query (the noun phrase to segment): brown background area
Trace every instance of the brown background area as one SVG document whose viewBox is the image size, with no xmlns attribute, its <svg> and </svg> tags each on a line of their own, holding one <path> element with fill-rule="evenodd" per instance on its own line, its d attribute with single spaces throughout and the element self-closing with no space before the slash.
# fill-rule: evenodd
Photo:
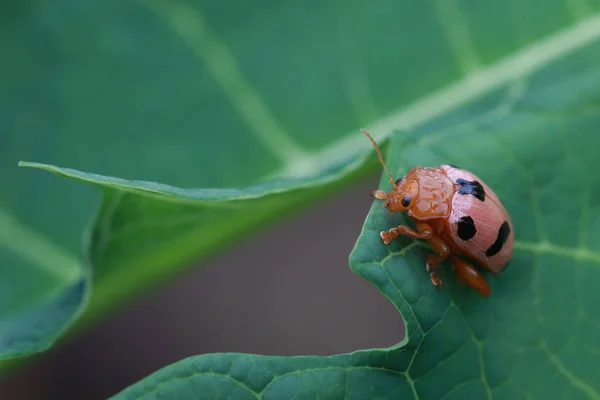
<svg viewBox="0 0 600 400">
<path fill-rule="evenodd" d="M 403 328 L 401 318 L 391 303 L 368 282 L 355 275 L 348 267 L 348 257 L 359 234 L 372 200 L 369 194 L 377 186 L 379 174 L 371 176 L 251 238 L 241 243 L 232 245 L 231 251 L 201 263 L 189 272 L 133 303 L 76 339 L 45 354 L 44 358 L 9 379 L 0 381 L 0 400 L 55 399 L 104 399 L 163 366 L 189 356 L 214 352 L 241 352 L 274 355 L 328 355 L 365 348 L 390 346 L 403 338 Z"/>
</svg>

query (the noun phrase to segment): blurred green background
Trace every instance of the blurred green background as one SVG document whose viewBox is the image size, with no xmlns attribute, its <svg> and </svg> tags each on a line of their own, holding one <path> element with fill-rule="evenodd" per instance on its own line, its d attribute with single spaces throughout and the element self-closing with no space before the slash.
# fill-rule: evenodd
<svg viewBox="0 0 600 400">
<path fill-rule="evenodd" d="M 203 212 L 127 197 L 117 201 L 93 187 L 36 170 L 16 167 L 20 160 L 35 161 L 123 178 L 155 181 L 185 188 L 245 187 L 282 174 L 299 179 L 319 174 L 358 151 L 372 151 L 358 128 L 375 125 L 379 139 L 395 129 L 409 129 L 421 116 L 403 111 L 456 82 L 464 82 L 507 57 L 563 30 L 576 30 L 600 10 L 600 3 L 589 1 L 348 1 L 114 1 L 21 2 L 8 0 L 0 6 L 0 193 L 0 328 L 17 333 L 43 323 L 46 340 L 59 332 L 83 303 L 89 276 L 85 261 L 89 255 L 94 265 L 94 287 L 84 322 L 103 322 L 75 341 L 48 353 L 40 363 L 0 382 L 1 398 L 104 398 L 158 368 L 188 355 L 216 351 L 239 351 L 272 354 L 326 354 L 391 344 L 402 337 L 398 316 L 381 295 L 347 270 L 347 257 L 359 233 L 379 171 L 375 164 L 359 165 L 357 174 L 340 176 L 341 186 L 324 185 L 297 199 L 261 204 L 260 212 L 223 210 Z M 88 254 L 82 235 L 95 221 L 92 254 Z M 158 292 L 135 303 L 123 303 L 167 281 Z M 150 252 L 168 236 L 175 243 L 156 257 Z M 118 226 L 103 227 L 103 220 L 93 218 L 116 214 Z M 308 212 L 309 202 L 334 191 L 334 195 Z M 255 233 L 254 228 L 276 220 L 283 223 Z M 217 237 L 200 227 L 224 227 Z M 146 226 L 148 215 L 161 215 L 161 221 Z M 572 62 L 574 68 L 589 61 L 582 57 Z M 57 383 L 64 379 L 86 383 L 71 385 Z M 192 266 L 192 276 L 176 273 Z M 133 307 L 112 315 L 123 304 Z M 315 275 L 323 276 L 319 283 L 307 278 Z M 359 320 L 355 308 L 366 308 Z M 332 301 L 331 286 L 339 287 Z"/>
</svg>

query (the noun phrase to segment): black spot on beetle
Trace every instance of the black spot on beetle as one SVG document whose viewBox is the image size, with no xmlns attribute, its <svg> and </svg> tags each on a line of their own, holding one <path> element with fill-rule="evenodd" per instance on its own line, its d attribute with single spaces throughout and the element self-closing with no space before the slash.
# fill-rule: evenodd
<svg viewBox="0 0 600 400">
<path fill-rule="evenodd" d="M 489 257 L 493 256 L 500 252 L 504 245 L 510 234 L 510 226 L 506 220 L 500 227 L 498 231 L 497 237 L 493 244 L 486 250 L 486 256 Z"/>
<path fill-rule="evenodd" d="M 459 194 L 467 194 L 475 196 L 478 200 L 485 201 L 486 196 L 485 191 L 482 185 L 477 181 L 468 181 L 459 177 L 456 182 L 460 187 L 458 191 Z"/>
<path fill-rule="evenodd" d="M 455 165 L 451 164 L 446 164 L 449 166 L 456 169 L 461 169 L 461 168 Z"/>
<path fill-rule="evenodd" d="M 402 199 L 401 203 L 403 207 L 407 207 L 409 206 L 411 201 L 411 197 L 410 196 L 406 196 Z"/>
<path fill-rule="evenodd" d="M 474 221 L 471 216 L 464 216 L 459 219 L 458 224 L 458 231 L 457 231 L 459 238 L 465 241 L 469 240 L 475 236 L 477 232 L 477 230 L 475 226 Z"/>
</svg>

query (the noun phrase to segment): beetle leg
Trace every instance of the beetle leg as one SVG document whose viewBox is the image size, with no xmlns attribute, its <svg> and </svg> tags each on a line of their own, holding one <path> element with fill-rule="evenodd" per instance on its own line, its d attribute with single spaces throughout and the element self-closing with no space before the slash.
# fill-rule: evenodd
<svg viewBox="0 0 600 400">
<path fill-rule="evenodd" d="M 403 235 L 414 238 L 421 239 L 430 239 L 433 235 L 433 231 L 432 227 L 428 224 L 424 223 L 416 223 L 417 231 L 406 225 L 401 225 L 388 231 L 381 231 L 380 236 L 384 244 L 389 244 L 391 240 L 395 239 L 399 236 Z"/>
<path fill-rule="evenodd" d="M 432 282 L 435 286 L 441 286 L 442 282 L 437 273 L 436 267 L 440 264 L 447 258 L 450 253 L 450 249 L 448 245 L 438 236 L 433 236 L 427 241 L 431 247 L 435 252 L 439 253 L 439 255 L 429 254 L 427 257 L 426 270 L 430 273 L 430 277 Z"/>
<path fill-rule="evenodd" d="M 463 281 L 468 285 L 477 290 L 480 294 L 484 296 L 488 296 L 491 294 L 491 290 L 489 286 L 483 277 L 472 265 L 465 261 L 454 256 L 453 255 L 452 260 L 453 264 L 461 279 Z"/>
<path fill-rule="evenodd" d="M 444 261 L 448 257 L 439 255 L 429 254 L 427 257 L 426 268 L 429 273 L 432 284 L 437 287 L 441 287 L 442 282 L 438 275 L 436 267 Z"/>
</svg>

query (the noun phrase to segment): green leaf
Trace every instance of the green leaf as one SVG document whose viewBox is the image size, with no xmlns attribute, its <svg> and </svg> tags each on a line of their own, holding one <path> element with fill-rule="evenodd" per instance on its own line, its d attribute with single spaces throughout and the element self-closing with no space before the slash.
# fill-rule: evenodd
<svg viewBox="0 0 600 400">
<path fill-rule="evenodd" d="M 312 135 L 306 135 L 290 122 L 282 126 L 280 109 L 277 118 L 256 86 L 258 77 L 242 74 L 252 59 L 231 59 L 231 52 L 263 47 L 260 37 L 253 46 L 238 49 L 239 43 L 218 30 L 198 39 L 213 50 L 199 55 L 193 36 L 208 29 L 198 14 L 194 32 L 179 32 L 181 19 L 192 15 L 178 9 L 158 9 L 150 3 L 76 2 L 60 10 L 48 4 L 9 2 L 0 6 L 0 40 L 5 74 L 0 74 L 0 180 L 0 284 L 0 360 L 46 350 L 77 319 L 82 328 L 130 298 L 188 267 L 199 257 L 235 244 L 253 229 L 283 215 L 364 172 L 368 144 L 357 151 L 336 150 L 335 142 L 358 121 L 344 119 L 347 110 L 312 123 Z M 99 192 L 95 188 L 16 167 L 18 160 L 33 160 L 116 176 L 149 179 L 183 187 L 219 188 L 203 190 L 196 202 L 174 201 L 118 190 Z M 320 105 L 305 106 L 306 96 L 296 104 L 306 111 L 321 112 Z M 220 17 L 224 24 L 237 15 L 226 10 Z M 231 72 L 223 78 L 214 62 Z M 92 283 L 87 259 L 94 265 Z M 220 204 L 200 208 L 209 200 Z M 251 199 L 247 206 L 239 204 L 242 199 Z M 238 199 L 223 204 L 224 197 Z M 82 245 L 82 231 L 89 239 Z M 13 39 L 22 36 L 24 44 Z M 77 318 L 85 308 L 84 319 Z M 345 88 L 337 85 L 338 95 Z M 93 296 L 87 291 L 93 284 Z"/>
<path fill-rule="evenodd" d="M 461 399 L 465 398 L 524 399 L 568 398 L 579 399 L 600 399 L 600 384 L 596 372 L 600 366 L 600 350 L 597 338 L 600 333 L 600 290 L 600 177 L 595 171 L 600 140 L 597 129 L 600 123 L 600 43 L 595 43 L 513 84 L 501 88 L 437 120 L 407 132 L 396 132 L 386 157 L 392 173 L 398 178 L 412 165 L 456 164 L 477 174 L 496 191 L 513 218 L 517 244 L 510 264 L 498 277 L 483 272 L 493 291 L 488 299 L 459 283 L 448 262 L 440 266 L 444 289 L 435 290 L 424 267 L 429 250 L 423 242 L 400 237 L 387 247 L 380 242 L 379 232 L 406 222 L 400 214 L 388 215 L 377 200 L 372 206 L 350 258 L 350 269 L 374 284 L 400 311 L 407 329 L 407 337 L 397 345 L 386 349 L 370 349 L 327 357 L 272 357 L 244 354 L 209 354 L 189 358 L 162 369 L 115 395 L 114 399 L 186 398 L 337 399 L 392 398 L 397 399 Z M 385 191 L 391 186 L 383 174 L 379 187 Z"/>
<path fill-rule="evenodd" d="M 104 197 L 91 236 L 89 251 L 90 260 L 94 267 L 94 286 L 99 289 L 94 293 L 91 304 L 95 313 L 111 306 L 114 300 L 121 301 L 127 292 L 161 281 L 196 257 L 216 248 L 229 246 L 251 226 L 259 226 L 297 207 L 346 181 L 355 178 L 366 165 L 370 154 L 362 151 L 335 165 L 323 165 L 323 169 L 302 177 L 270 180 L 260 184 L 243 188 L 184 189 L 154 182 L 130 181 L 41 164 L 22 162 L 22 166 L 41 168 L 65 176 L 94 184 L 104 189 Z"/>
<path fill-rule="evenodd" d="M 80 265 L 75 257 L 59 248 L 53 242 L 24 225 L 13 213 L 9 214 L 0 208 L 0 271 L 2 275 L 0 282 L 0 359 L 9 359 L 48 349 L 83 310 L 87 302 L 89 281 L 87 269 Z"/>
<path fill-rule="evenodd" d="M 468 118 L 495 104 L 508 84 L 544 70 L 557 61 L 573 56 L 566 69 L 585 67 L 595 55 L 573 55 L 581 49 L 589 49 L 598 37 L 598 6 L 569 2 L 543 2 L 548 18 L 538 19 L 539 5 L 515 1 L 481 8 L 456 2 L 372 3 L 250 3 L 226 9 L 217 3 L 191 5 L 184 2 L 73 2 L 63 9 L 41 2 L 3 4 L 0 23 L 5 73 L 0 76 L 0 159 L 4 192 L 0 194 L 0 208 L 26 237 L 35 237 L 36 255 L 44 261 L 28 259 L 27 251 L 5 250 L 15 244 L 12 227 L 3 234 L 0 269 L 14 290 L 10 295 L 11 313 L 0 313 L 0 320 L 12 328 L 0 331 L 1 354 L 14 354 L 14 338 L 24 341 L 18 354 L 44 349 L 74 320 L 85 305 L 90 276 L 86 268 L 88 257 L 93 267 L 93 291 L 79 328 L 101 317 L 125 301 L 182 270 L 197 259 L 233 245 L 259 227 L 335 189 L 369 168 L 364 157 L 374 155 L 357 128 L 367 125 L 379 141 L 396 129 L 411 130 L 438 123 Z M 103 197 L 82 256 L 80 237 L 93 210 L 96 193 L 87 187 L 14 167 L 22 159 L 126 178 L 122 181 L 68 170 L 62 172 L 93 180 L 103 187 Z M 592 90 L 588 82 L 568 80 L 554 73 L 546 85 L 563 84 L 570 90 Z M 564 112 L 562 93 L 557 104 L 544 100 Z M 455 110 L 470 103 L 473 108 Z M 173 185 L 154 185 L 149 180 Z"/>
</svg>

